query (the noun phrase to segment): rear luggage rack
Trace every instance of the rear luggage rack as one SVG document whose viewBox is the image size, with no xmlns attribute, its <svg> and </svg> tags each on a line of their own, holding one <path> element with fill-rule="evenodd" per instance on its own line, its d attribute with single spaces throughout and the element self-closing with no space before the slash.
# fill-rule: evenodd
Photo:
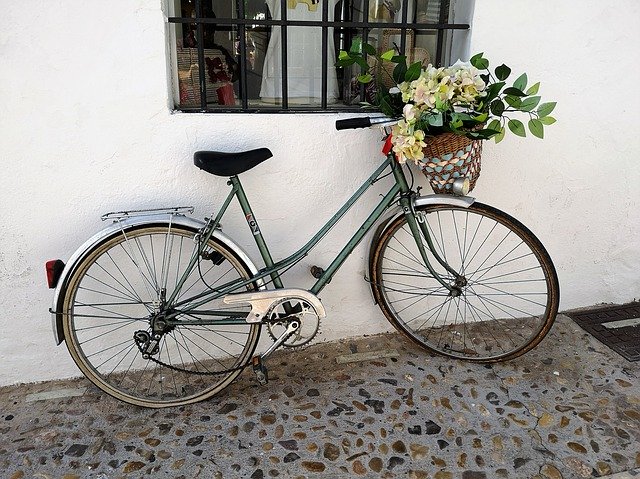
<svg viewBox="0 0 640 479">
<path fill-rule="evenodd" d="M 180 207 L 160 208 L 152 209 L 130 210 L 129 211 L 111 212 L 101 216 L 102 221 L 110 220 L 117 221 L 136 216 L 159 215 L 171 214 L 172 215 L 180 215 L 191 214 L 195 211 L 193 206 L 184 206 Z"/>
</svg>

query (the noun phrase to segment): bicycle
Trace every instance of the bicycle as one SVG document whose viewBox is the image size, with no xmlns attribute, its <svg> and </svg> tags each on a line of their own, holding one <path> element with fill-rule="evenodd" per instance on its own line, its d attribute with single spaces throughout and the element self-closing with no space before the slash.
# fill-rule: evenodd
<svg viewBox="0 0 640 479">
<path fill-rule="evenodd" d="M 553 263 L 540 241 L 522 224 L 505 213 L 467 196 L 437 195 L 421 196 L 388 149 L 384 161 L 320 230 L 300 249 L 280 261 L 274 262 L 238 176 L 273 156 L 267 148 L 235 153 L 195 152 L 194 163 L 206 172 L 227 178 L 231 191 L 217 213 L 202 221 L 189 217 L 192 207 L 128 211 L 106 214 L 101 219 L 113 222 L 79 248 L 65 265 L 59 260 L 47 262 L 49 285 L 56 288 L 51 311 L 56 344 L 65 341 L 74 361 L 91 382 L 108 394 L 129 403 L 149 407 L 178 406 L 206 399 L 224 390 L 245 368 L 252 368 L 261 384 L 268 382 L 265 360 L 276 348 L 304 346 L 312 340 L 326 311 L 317 296 L 358 244 L 375 225 L 370 251 L 368 279 L 378 306 L 394 327 L 423 349 L 453 358 L 481 362 L 496 362 L 515 358 L 535 347 L 549 331 L 558 310 L 559 286 Z M 281 274 L 304 258 L 359 199 L 370 186 L 387 175 L 395 181 L 358 230 L 326 269 L 312 267 L 317 282 L 308 290 L 283 287 Z M 238 200 L 265 266 L 259 269 L 238 245 L 221 230 L 220 222 L 234 197 Z M 370 117 L 336 121 L 337 129 L 371 127 Z M 260 355 L 254 354 L 263 324 L 274 342 Z"/>
</svg>

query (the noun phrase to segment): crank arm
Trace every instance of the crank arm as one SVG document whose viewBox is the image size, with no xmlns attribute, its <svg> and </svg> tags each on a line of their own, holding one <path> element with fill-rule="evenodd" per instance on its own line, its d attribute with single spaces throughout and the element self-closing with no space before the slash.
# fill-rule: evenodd
<svg viewBox="0 0 640 479">
<path fill-rule="evenodd" d="M 287 340 L 291 334 L 292 334 L 300 328 L 301 324 L 299 320 L 294 320 L 289 324 L 284 332 L 280 336 L 265 352 L 260 355 L 260 357 L 263 361 L 267 357 Z"/>
</svg>

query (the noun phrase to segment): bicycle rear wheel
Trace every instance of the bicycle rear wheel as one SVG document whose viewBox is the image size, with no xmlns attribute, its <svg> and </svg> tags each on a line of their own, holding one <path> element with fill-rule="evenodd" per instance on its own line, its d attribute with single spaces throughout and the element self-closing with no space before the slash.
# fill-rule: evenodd
<svg viewBox="0 0 640 479">
<path fill-rule="evenodd" d="M 248 307 L 232 307 L 222 304 L 222 298 L 211 299 L 195 310 L 187 311 L 189 305 L 201 300 L 193 299 L 173 309 L 162 304 L 176 288 L 191 258 L 197 251 L 196 230 L 183 226 L 161 224 L 141 227 L 131 227 L 101 242 L 79 264 L 70 278 L 63 297 L 63 325 L 66 343 L 72 357 L 84 374 L 103 391 L 123 401 L 145 407 L 164 407 L 188 404 L 213 396 L 233 381 L 241 372 L 241 368 L 250 360 L 259 338 L 260 325 L 245 323 Z M 246 264 L 221 242 L 212 237 L 198 266 L 193 269 L 180 289 L 175 302 L 185 301 L 237 279 L 248 279 L 252 276 Z M 210 312 L 215 309 L 218 319 L 232 319 L 224 324 L 178 324 L 163 330 L 157 339 L 157 347 L 145 358 L 134 336 L 154 338 L 153 321 L 162 320 L 158 313 L 164 310 L 169 312 L 184 311 L 176 316 L 178 322 L 216 318 Z M 255 289 L 255 283 L 241 289 Z M 236 368 L 218 375 L 209 374 Z"/>
<path fill-rule="evenodd" d="M 375 297 L 384 314 L 395 327 L 425 349 L 454 358 L 480 362 L 492 362 L 515 358 L 535 347 L 549 331 L 557 313 L 559 297 L 558 280 L 552 261 L 540 241 L 522 224 L 505 213 L 486 205 L 475 203 L 468 208 L 445 205 L 418 207 L 418 215 L 422 216 L 437 253 L 458 273 L 459 296 L 453 295 L 427 270 L 404 215 L 393 221 L 383 232 L 374 248 L 371 270 L 372 286 Z M 438 274 L 450 285 L 456 284 L 456 277 L 439 264 L 422 237 L 430 263 Z"/>
</svg>

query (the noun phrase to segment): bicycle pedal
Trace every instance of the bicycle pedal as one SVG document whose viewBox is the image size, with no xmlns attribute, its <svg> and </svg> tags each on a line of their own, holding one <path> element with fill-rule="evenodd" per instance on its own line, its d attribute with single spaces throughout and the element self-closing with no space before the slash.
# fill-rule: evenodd
<svg viewBox="0 0 640 479">
<path fill-rule="evenodd" d="M 258 382 L 262 385 L 266 385 L 268 382 L 268 371 L 262 360 L 260 356 L 255 356 L 252 360 L 253 367 L 253 371 L 255 375 Z"/>
</svg>

